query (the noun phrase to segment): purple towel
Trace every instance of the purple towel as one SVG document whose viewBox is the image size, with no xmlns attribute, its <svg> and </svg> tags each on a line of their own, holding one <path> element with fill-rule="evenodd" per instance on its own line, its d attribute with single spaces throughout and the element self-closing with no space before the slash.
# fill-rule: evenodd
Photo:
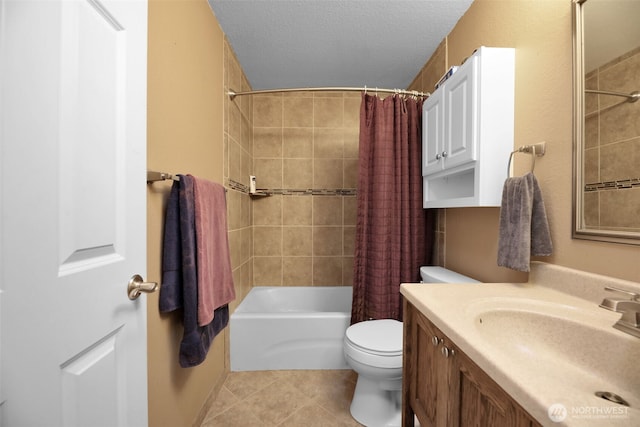
<svg viewBox="0 0 640 427">
<path fill-rule="evenodd" d="M 213 321 L 205 326 L 199 327 L 197 322 L 198 294 L 194 190 L 193 179 L 189 176 L 179 175 L 180 181 L 174 182 L 169 198 L 166 212 L 163 255 L 163 281 L 160 291 L 160 311 L 167 312 L 183 308 L 184 335 L 180 346 L 179 361 L 181 366 L 186 368 L 198 365 L 204 361 L 214 337 L 228 324 L 229 316 L 228 304 L 215 309 Z"/>
</svg>

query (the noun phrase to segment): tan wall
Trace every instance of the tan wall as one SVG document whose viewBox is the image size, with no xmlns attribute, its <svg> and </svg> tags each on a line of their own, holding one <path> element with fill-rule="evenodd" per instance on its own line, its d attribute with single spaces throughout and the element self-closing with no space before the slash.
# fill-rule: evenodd
<svg viewBox="0 0 640 427">
<path fill-rule="evenodd" d="M 446 66 L 434 70 L 422 70 L 413 85 L 425 85 L 423 76 L 431 73 L 439 76 L 451 65 L 458 64 L 480 45 L 516 48 L 515 129 L 515 146 L 547 141 L 547 155 L 537 161 L 535 172 L 540 184 L 547 209 L 554 247 L 554 255 L 540 260 L 569 267 L 635 281 L 640 280 L 640 247 L 572 239 L 572 154 L 573 140 L 572 117 L 572 36 L 571 2 L 558 0 L 528 1 L 476 0 L 445 41 L 446 51 L 439 54 L 446 58 Z M 442 260 L 446 266 L 485 281 L 525 280 L 526 276 L 497 266 L 496 260 L 499 208 L 449 209 L 439 218 L 446 223 L 446 235 Z M 515 159 L 517 175 L 525 170 L 529 160 L 521 155 Z"/>
<path fill-rule="evenodd" d="M 223 35 L 215 18 L 205 0 L 150 0 L 149 5 L 148 80 L 148 169 L 176 173 L 186 173 L 219 182 L 223 180 Z M 148 297 L 148 340 L 149 426 L 190 426 L 197 418 L 203 404 L 214 387 L 223 379 L 227 371 L 225 354 L 228 328 L 214 340 L 205 363 L 189 370 L 179 367 L 177 358 L 182 331 L 180 314 L 160 315 L 158 309 L 158 293 Z M 171 182 L 149 184 L 148 197 L 148 280 L 161 282 L 161 264 L 163 219 L 166 200 Z"/>
<path fill-rule="evenodd" d="M 299 92 L 291 94 L 279 94 L 254 96 L 254 168 L 258 188 L 274 190 L 279 194 L 253 200 L 254 256 L 254 286 L 303 286 L 352 285 L 352 278 L 356 212 L 356 197 L 353 191 L 357 184 L 357 170 L 360 94 L 349 92 Z M 352 191 L 344 196 L 343 189 Z M 321 191 L 328 195 L 313 195 Z"/>
</svg>

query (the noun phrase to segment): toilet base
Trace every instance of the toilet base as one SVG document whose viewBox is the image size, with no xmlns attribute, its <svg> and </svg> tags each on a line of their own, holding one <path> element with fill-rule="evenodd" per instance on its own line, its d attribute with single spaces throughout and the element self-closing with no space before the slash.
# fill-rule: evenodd
<svg viewBox="0 0 640 427">
<path fill-rule="evenodd" d="M 354 419 L 367 427 L 400 427 L 402 415 L 401 400 L 401 390 L 384 390 L 379 387 L 380 380 L 376 381 L 359 375 L 356 386 L 350 409 L 351 414 Z"/>
</svg>

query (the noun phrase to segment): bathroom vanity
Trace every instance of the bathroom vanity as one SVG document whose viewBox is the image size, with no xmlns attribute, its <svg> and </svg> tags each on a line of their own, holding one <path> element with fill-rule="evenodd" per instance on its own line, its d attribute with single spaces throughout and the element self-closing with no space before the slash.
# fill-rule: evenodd
<svg viewBox="0 0 640 427">
<path fill-rule="evenodd" d="M 493 427 L 525 427 L 542 426 L 466 355 L 443 333 L 436 327 L 414 306 L 405 299 L 404 306 L 404 345 L 403 419 L 412 420 L 415 413 L 421 426 L 430 427 L 441 426 L 445 427 L 480 425 L 489 425 Z"/>
<path fill-rule="evenodd" d="M 544 263 L 533 262 L 528 283 L 487 283 L 473 286 L 458 284 L 402 284 L 401 291 L 404 301 L 403 426 L 414 426 L 414 413 L 422 427 L 483 425 L 500 426 L 619 426 L 640 425 L 640 371 L 636 368 L 640 355 L 640 338 L 613 327 L 623 314 L 600 307 L 600 303 L 640 297 L 604 290 L 610 286 L 640 295 L 640 284 Z"/>
</svg>

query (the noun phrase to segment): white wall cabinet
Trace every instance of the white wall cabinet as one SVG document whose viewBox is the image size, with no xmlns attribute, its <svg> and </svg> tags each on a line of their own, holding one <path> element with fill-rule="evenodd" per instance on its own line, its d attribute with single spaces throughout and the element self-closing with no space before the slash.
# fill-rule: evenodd
<svg viewBox="0 0 640 427">
<path fill-rule="evenodd" d="M 483 206 L 500 206 L 502 187 L 507 175 L 507 166 L 509 155 L 514 145 L 514 96 L 515 50 L 511 48 L 480 47 L 458 69 L 455 73 L 426 100 L 423 106 L 423 139 L 422 144 L 423 204 L 424 208 Z"/>
</svg>

